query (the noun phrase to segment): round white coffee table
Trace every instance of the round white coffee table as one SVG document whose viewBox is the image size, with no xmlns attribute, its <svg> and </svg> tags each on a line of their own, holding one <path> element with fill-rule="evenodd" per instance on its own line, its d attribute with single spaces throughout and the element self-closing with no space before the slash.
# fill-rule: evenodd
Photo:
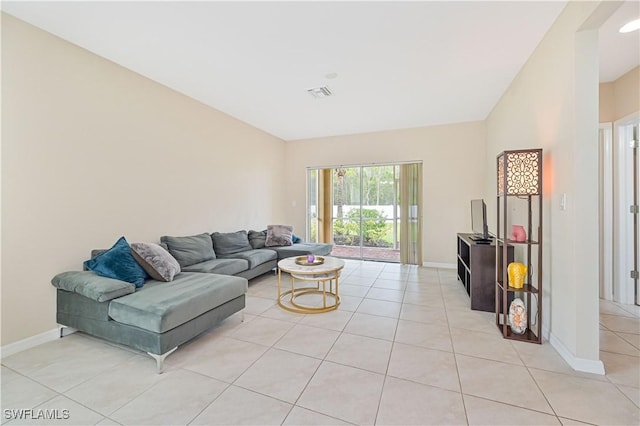
<svg viewBox="0 0 640 426">
<path fill-rule="evenodd" d="M 287 311 L 298 313 L 321 313 L 336 310 L 340 302 L 339 291 L 339 274 L 346 264 L 342 259 L 326 256 L 315 256 L 316 261 L 322 260 L 321 264 L 306 265 L 306 256 L 281 259 L 278 263 L 278 305 Z M 300 303 L 299 297 L 311 294 L 322 294 L 322 306 L 311 306 Z M 282 278 L 282 271 L 291 274 L 291 288 L 283 291 L 281 282 Z M 306 282 L 314 282 L 317 284 L 312 287 L 299 285 Z M 296 260 L 302 264 L 297 263 Z M 290 296 L 288 300 L 285 299 Z"/>
</svg>

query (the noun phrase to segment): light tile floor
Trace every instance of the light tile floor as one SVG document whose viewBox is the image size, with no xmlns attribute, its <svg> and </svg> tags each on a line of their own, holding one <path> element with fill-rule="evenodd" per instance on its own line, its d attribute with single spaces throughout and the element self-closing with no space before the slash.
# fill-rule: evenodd
<svg viewBox="0 0 640 426">
<path fill-rule="evenodd" d="M 102 425 L 191 424 L 195 425 L 234 424 L 276 425 L 409 424 L 545 425 L 582 424 L 638 425 L 640 421 L 640 308 L 601 301 L 600 342 L 607 376 L 574 372 L 548 343 L 539 345 L 503 340 L 496 330 L 493 314 L 469 310 L 469 299 L 452 271 L 349 260 L 343 274 L 343 302 L 338 311 L 314 315 L 291 314 L 275 305 L 276 278 L 269 274 L 251 281 L 243 323 L 238 313 L 169 356 L 165 374 L 155 374 L 155 362 L 144 354 L 77 333 L 3 359 L 1 370 L 2 424 L 98 424 Z M 48 413 L 69 419 L 11 420 L 12 409 L 34 409 L 33 415 Z"/>
</svg>

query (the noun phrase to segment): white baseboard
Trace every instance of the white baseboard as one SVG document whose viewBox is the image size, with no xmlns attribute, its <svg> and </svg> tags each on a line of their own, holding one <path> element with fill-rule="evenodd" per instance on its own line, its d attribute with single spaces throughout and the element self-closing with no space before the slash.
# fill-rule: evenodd
<svg viewBox="0 0 640 426">
<path fill-rule="evenodd" d="M 425 267 L 435 268 L 446 269 L 456 269 L 456 264 L 452 263 L 448 263 L 428 262 L 424 262 L 423 265 Z"/>
<path fill-rule="evenodd" d="M 550 340 L 550 329 L 547 327 L 542 326 L 542 337 L 544 342 L 546 340 L 548 343 Z"/>
<path fill-rule="evenodd" d="M 594 360 L 579 358 L 574 355 L 553 333 L 549 333 L 549 342 L 556 350 L 560 355 L 574 370 L 601 375 L 605 374 L 604 364 L 599 360 Z"/>
<path fill-rule="evenodd" d="M 60 327 L 53 329 L 45 332 L 7 345 L 0 347 L 0 359 L 20 352 L 57 339 L 60 338 Z M 75 332 L 75 329 L 65 327 L 65 335 Z"/>
</svg>

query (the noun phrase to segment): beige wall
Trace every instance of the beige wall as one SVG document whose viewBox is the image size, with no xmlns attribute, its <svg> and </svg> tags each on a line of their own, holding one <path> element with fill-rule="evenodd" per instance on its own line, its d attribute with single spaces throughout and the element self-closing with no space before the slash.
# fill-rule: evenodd
<svg viewBox="0 0 640 426">
<path fill-rule="evenodd" d="M 597 19 L 591 19 L 594 29 L 582 27 L 589 17 L 605 14 L 597 2 L 570 2 L 551 28 L 487 119 L 487 164 L 486 195 L 494 194 L 495 155 L 505 149 L 528 148 L 544 148 L 544 202 L 543 327 L 550 330 L 551 342 L 576 368 L 598 370 L 601 366 L 598 349 L 598 328 L 597 151 L 598 97 Z M 567 194 L 567 210 L 560 210 L 560 201 L 562 193 Z M 495 220 L 495 209 L 491 209 L 491 220 Z"/>
<path fill-rule="evenodd" d="M 604 83 L 599 83 L 599 123 L 608 123 L 612 122 L 616 120 L 615 107 L 614 84 L 613 82 L 608 82 Z"/>
<path fill-rule="evenodd" d="M 456 232 L 470 232 L 470 199 L 482 198 L 484 186 L 481 178 L 485 170 L 485 122 L 464 123 L 314 139 L 286 142 L 286 152 L 287 196 L 289 211 L 289 222 L 293 223 L 296 230 L 304 230 L 306 225 L 306 167 L 313 167 L 415 161 L 423 161 L 423 202 L 424 206 L 423 223 L 423 262 L 445 263 L 454 264 L 456 260 Z"/>
<path fill-rule="evenodd" d="M 615 102 L 615 119 L 617 120 L 625 117 L 633 113 L 640 111 L 640 65 L 622 76 L 614 82 L 613 87 Z"/>
<path fill-rule="evenodd" d="M 638 66 L 623 75 L 613 82 L 603 83 L 599 85 L 599 100 L 600 106 L 599 111 L 600 123 L 617 121 L 633 113 L 640 111 L 640 66 Z"/>
<path fill-rule="evenodd" d="M 268 223 L 284 221 L 284 169 L 276 166 L 285 155 L 284 142 L 222 113 L 7 15 L 2 13 L 2 346 L 55 328 L 55 292 L 49 281 L 57 272 L 80 268 L 91 248 L 111 246 L 122 234 L 130 241 L 157 241 L 162 234 L 176 235 L 255 228 L 263 229 Z"/>
</svg>

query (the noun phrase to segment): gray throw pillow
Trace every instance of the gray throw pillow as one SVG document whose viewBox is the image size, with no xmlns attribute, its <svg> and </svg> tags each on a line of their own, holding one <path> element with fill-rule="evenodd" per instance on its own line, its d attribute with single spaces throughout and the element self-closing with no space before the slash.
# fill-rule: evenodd
<svg viewBox="0 0 640 426">
<path fill-rule="evenodd" d="M 211 234 L 214 250 L 217 256 L 223 256 L 245 251 L 252 250 L 252 247 L 249 241 L 247 232 L 244 230 L 233 232 L 234 233 L 223 233 L 215 232 Z"/>
<path fill-rule="evenodd" d="M 267 230 L 267 234 L 265 244 L 266 247 L 284 246 L 288 246 L 292 245 L 293 226 L 287 225 L 268 225 Z"/>
<path fill-rule="evenodd" d="M 268 231 L 266 229 L 262 231 L 256 231 L 250 230 L 248 234 L 249 241 L 253 249 L 260 249 L 265 247 L 266 236 Z"/>
<path fill-rule="evenodd" d="M 170 253 L 178 262 L 182 268 L 206 261 L 216 259 L 211 236 L 207 233 L 197 235 L 180 237 L 166 236 L 161 236 L 161 243 L 166 244 Z"/>
<path fill-rule="evenodd" d="M 173 256 L 166 250 L 157 244 L 151 243 L 130 243 L 132 253 L 135 259 L 150 276 L 159 281 L 169 282 L 173 280 L 176 274 L 180 273 L 181 269 L 179 264 Z"/>
</svg>

